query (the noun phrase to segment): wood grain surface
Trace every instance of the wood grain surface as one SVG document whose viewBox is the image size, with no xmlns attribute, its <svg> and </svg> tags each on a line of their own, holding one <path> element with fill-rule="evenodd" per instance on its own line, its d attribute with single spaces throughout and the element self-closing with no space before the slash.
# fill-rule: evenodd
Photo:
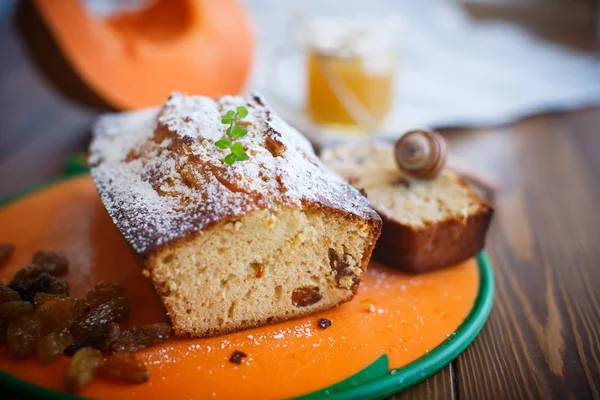
<svg viewBox="0 0 600 400">
<path fill-rule="evenodd" d="M 475 342 L 455 361 L 436 375 L 404 393 L 397 394 L 393 399 L 600 399 L 600 107 L 567 114 L 536 116 L 501 129 L 456 130 L 445 132 L 453 152 L 467 160 L 475 167 L 498 178 L 503 185 L 496 201 L 496 212 L 488 240 L 487 248 L 495 268 L 497 293 L 494 306 L 488 322 Z M 41 77 L 24 50 L 10 20 L 10 14 L 5 12 L 0 19 L 0 170 L 0 198 L 13 194 L 61 174 L 66 156 L 85 149 L 89 136 L 89 125 L 96 112 L 77 105 L 62 97 Z"/>
</svg>

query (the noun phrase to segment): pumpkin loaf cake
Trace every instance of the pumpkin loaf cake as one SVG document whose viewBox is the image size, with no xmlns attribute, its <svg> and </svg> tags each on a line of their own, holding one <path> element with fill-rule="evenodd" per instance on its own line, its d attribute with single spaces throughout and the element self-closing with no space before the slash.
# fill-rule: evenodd
<svg viewBox="0 0 600 400">
<path fill-rule="evenodd" d="M 317 312 L 350 300 L 355 294 L 381 229 L 381 220 L 361 193 L 322 165 L 305 138 L 278 118 L 258 96 L 247 98 L 226 96 L 216 99 L 174 93 L 161 108 L 102 116 L 95 125 L 90 160 L 91 172 L 101 198 L 112 219 L 136 255 L 142 268 L 163 304 L 176 335 L 183 337 L 198 337 L 221 334 Z M 229 165 L 223 159 L 229 153 L 214 144 L 226 135 L 221 119 L 238 106 L 247 107 L 248 115 L 237 123 L 249 132 L 235 141 L 242 144 L 249 159 Z"/>
<path fill-rule="evenodd" d="M 458 175 L 445 169 L 436 177 L 429 180 L 415 179 L 404 173 L 396 166 L 393 144 L 380 141 L 357 141 L 328 149 L 321 154 L 323 162 L 355 186 L 364 190 L 372 205 L 383 219 L 382 233 L 373 254 L 375 259 L 391 266 L 411 272 L 424 272 L 452 265 L 474 256 L 483 248 L 487 231 L 493 212 L 492 207 L 483 199 Z"/>
</svg>

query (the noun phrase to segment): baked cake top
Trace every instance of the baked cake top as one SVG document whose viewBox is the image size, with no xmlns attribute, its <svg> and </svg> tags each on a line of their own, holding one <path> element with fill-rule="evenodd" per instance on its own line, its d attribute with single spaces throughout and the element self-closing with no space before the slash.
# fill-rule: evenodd
<svg viewBox="0 0 600 400">
<path fill-rule="evenodd" d="M 163 107 L 102 116 L 93 127 L 94 139 L 91 145 L 90 163 L 92 174 L 102 200 L 114 222 L 135 250 L 142 256 L 165 244 L 193 233 L 198 233 L 223 220 L 234 219 L 256 210 L 285 206 L 301 208 L 310 205 L 350 214 L 358 218 L 379 219 L 362 195 L 321 163 L 305 138 L 275 115 L 260 97 L 254 95 L 249 98 L 227 96 L 216 99 L 173 93 Z M 225 136 L 226 125 L 220 123 L 227 111 L 241 105 L 246 106 L 250 114 L 236 124 L 248 128 L 248 135 L 235 140 L 243 145 L 250 159 L 228 165 L 222 160 L 230 151 L 217 148 L 214 143 Z"/>
</svg>

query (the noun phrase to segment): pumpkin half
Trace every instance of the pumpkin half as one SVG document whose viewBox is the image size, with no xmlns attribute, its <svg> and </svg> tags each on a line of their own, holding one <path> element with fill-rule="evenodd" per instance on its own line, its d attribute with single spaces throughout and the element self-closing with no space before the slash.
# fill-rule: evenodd
<svg viewBox="0 0 600 400">
<path fill-rule="evenodd" d="M 49 33 L 64 58 L 63 66 L 68 66 L 79 79 L 113 109 L 132 109 L 161 104 L 173 90 L 194 94 L 213 96 L 240 93 L 250 71 L 254 46 L 249 17 L 236 0 L 150 0 L 145 8 L 104 17 L 90 13 L 81 0 L 35 0 L 33 11 Z M 43 57 L 38 53 L 52 47 L 29 43 L 36 59 L 48 76 L 49 68 L 44 63 L 56 63 L 56 57 Z M 55 72 L 51 78 L 65 93 L 73 92 L 74 82 L 57 82 Z M 42 33 L 38 31 L 37 40 L 46 40 Z M 27 23 L 26 30 L 32 31 L 33 23 Z M 31 41 L 31 32 L 25 32 L 25 36 Z M 63 71 L 57 73 L 64 78 L 67 74 Z"/>
</svg>

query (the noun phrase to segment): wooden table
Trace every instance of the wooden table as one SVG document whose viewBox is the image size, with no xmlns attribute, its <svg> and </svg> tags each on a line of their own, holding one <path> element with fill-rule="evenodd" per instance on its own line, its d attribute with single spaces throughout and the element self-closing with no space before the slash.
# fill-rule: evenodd
<svg viewBox="0 0 600 400">
<path fill-rule="evenodd" d="M 567 114 L 536 116 L 502 129 L 447 132 L 454 152 L 468 160 L 476 167 L 499 178 L 503 186 L 497 202 L 497 211 L 492 225 L 487 248 L 495 267 L 497 286 L 495 303 L 488 322 L 475 342 L 449 366 L 431 378 L 394 398 L 461 399 L 509 399 L 526 398 L 549 399 L 600 399 L 600 107 Z M 61 174 L 65 159 L 76 151 L 85 149 L 90 123 L 95 113 L 60 98 L 29 62 L 5 14 L 0 24 L 0 198 L 13 194 Z"/>
</svg>

